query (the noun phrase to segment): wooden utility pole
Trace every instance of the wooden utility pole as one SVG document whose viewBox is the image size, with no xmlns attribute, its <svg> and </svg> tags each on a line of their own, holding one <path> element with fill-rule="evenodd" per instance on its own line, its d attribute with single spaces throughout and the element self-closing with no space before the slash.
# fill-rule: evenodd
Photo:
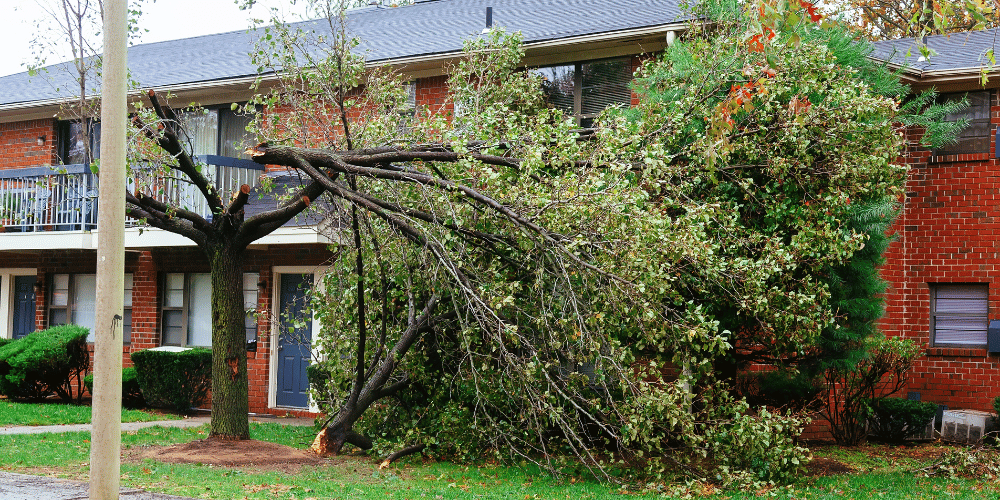
<svg viewBox="0 0 1000 500">
<path fill-rule="evenodd" d="M 124 262 L 123 232 L 124 228 L 127 99 L 126 68 L 127 32 L 126 28 L 127 0 L 105 0 L 101 118 L 102 123 L 98 231 L 94 374 L 92 417 L 93 422 L 89 496 L 91 500 L 119 499 L 121 430 L 121 375 L 123 336 Z"/>
</svg>

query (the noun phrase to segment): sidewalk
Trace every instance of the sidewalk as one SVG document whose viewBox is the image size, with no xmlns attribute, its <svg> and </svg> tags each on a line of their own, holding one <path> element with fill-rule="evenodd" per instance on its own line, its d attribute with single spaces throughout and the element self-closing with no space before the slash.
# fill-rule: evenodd
<svg viewBox="0 0 1000 500">
<path fill-rule="evenodd" d="M 57 479 L 39 476 L 0 472 L 0 500 L 87 500 L 89 496 L 89 484 L 85 482 Z M 119 498 L 130 500 L 196 500 L 189 497 L 183 497 L 147 492 L 143 490 L 128 488 L 121 488 Z"/>
<path fill-rule="evenodd" d="M 72 425 L 34 426 L 12 426 L 0 427 L 0 435 L 33 434 L 75 432 L 89 432 L 93 429 L 91 424 L 76 424 Z M 210 416 L 197 416 L 178 420 L 167 420 L 147 422 L 121 423 L 122 432 L 130 432 L 145 428 L 158 426 L 165 427 L 186 428 L 195 427 L 209 423 Z M 314 420 L 310 418 L 293 418 L 273 417 L 251 416 L 249 421 L 259 423 L 276 423 L 284 425 L 294 425 L 313 426 Z M 5 497 L 0 496 L 0 500 L 4 500 Z"/>
</svg>

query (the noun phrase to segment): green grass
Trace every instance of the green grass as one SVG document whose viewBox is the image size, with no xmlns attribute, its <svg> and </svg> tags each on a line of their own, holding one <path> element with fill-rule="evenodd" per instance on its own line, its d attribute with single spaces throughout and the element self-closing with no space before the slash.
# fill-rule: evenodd
<svg viewBox="0 0 1000 500">
<path fill-rule="evenodd" d="M 13 402 L 5 400 L 0 400 L 0 426 L 29 426 L 75 424 L 85 424 L 91 422 L 91 407 L 56 403 L 34 404 Z M 145 411 L 122 409 L 122 422 L 143 422 L 176 419 L 180 417 L 172 415 L 165 415 L 149 413 Z"/>
<path fill-rule="evenodd" d="M 303 466 L 297 473 L 269 472 L 199 465 L 164 464 L 147 459 L 138 462 L 126 460 L 122 467 L 122 486 L 136 487 L 164 493 L 201 498 L 294 499 L 559 499 L 584 500 L 609 498 L 636 499 L 666 498 L 656 493 L 622 494 L 620 489 L 585 481 L 558 480 L 512 467 L 488 466 L 463 466 L 447 463 L 422 464 L 417 457 L 380 470 L 370 458 L 349 456 L 332 459 L 324 466 Z M 923 478 L 907 471 L 920 461 L 888 461 L 878 464 L 854 450 L 825 448 L 818 452 L 829 459 L 838 454 L 853 465 L 872 468 L 866 472 L 848 475 L 804 479 L 793 486 L 771 490 L 770 496 L 780 499 L 962 499 L 977 500 L 1000 497 L 1000 483 L 984 479 Z M 89 468 L 89 433 L 62 433 L 57 434 L 0 436 L 0 469 L 86 480 Z M 154 427 L 123 435 L 123 445 L 134 455 L 145 446 L 186 442 L 207 437 L 207 426 L 190 429 Z M 306 449 L 313 436 L 313 428 L 268 423 L 251 425 L 251 437 Z M 704 498 L 711 500 L 731 500 L 757 498 L 757 492 L 717 492 Z"/>
</svg>

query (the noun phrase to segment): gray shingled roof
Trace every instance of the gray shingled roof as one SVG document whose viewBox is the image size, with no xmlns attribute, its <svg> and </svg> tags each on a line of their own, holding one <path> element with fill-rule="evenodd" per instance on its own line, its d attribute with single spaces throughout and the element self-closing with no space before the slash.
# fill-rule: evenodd
<svg viewBox="0 0 1000 500">
<path fill-rule="evenodd" d="M 396 8 L 366 8 L 348 12 L 348 29 L 363 41 L 359 49 L 367 54 L 370 62 L 459 52 L 464 40 L 481 32 L 485 26 L 486 6 L 493 7 L 494 24 L 522 34 L 526 43 L 538 42 L 666 25 L 683 21 L 685 17 L 675 0 L 434 0 Z M 159 87 L 234 79 L 256 75 L 256 68 L 250 64 L 247 55 L 257 34 L 243 31 L 225 33 L 135 46 L 128 51 L 130 73 L 143 87 Z M 0 78 L 0 106 L 71 97 L 73 85 L 70 72 L 62 65 L 55 65 L 46 74 L 30 78 L 25 72 Z M 323 22 L 307 21 L 298 24 L 304 28 L 323 29 Z"/>
<path fill-rule="evenodd" d="M 907 73 L 919 75 L 935 72 L 959 72 L 966 71 L 976 74 L 981 68 L 990 64 L 987 53 L 991 47 L 1000 58 L 1000 29 L 978 31 L 945 35 L 928 36 L 924 40 L 928 48 L 933 51 L 931 57 L 926 59 L 922 56 L 918 40 L 911 38 L 877 42 L 871 57 L 878 60 L 887 61 L 900 66 L 904 66 Z"/>
</svg>

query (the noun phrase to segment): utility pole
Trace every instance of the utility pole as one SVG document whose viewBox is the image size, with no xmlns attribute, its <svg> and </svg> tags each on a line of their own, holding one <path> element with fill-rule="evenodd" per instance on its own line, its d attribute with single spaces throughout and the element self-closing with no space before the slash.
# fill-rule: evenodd
<svg viewBox="0 0 1000 500">
<path fill-rule="evenodd" d="M 127 33 L 126 28 L 127 0 L 104 0 L 104 10 L 101 121 L 102 125 L 99 197 L 96 306 L 94 371 L 90 484 L 89 499 L 94 500 L 119 499 L 121 431 L 121 375 L 123 336 L 124 262 L 124 197 L 127 105 L 126 67 Z"/>
</svg>

